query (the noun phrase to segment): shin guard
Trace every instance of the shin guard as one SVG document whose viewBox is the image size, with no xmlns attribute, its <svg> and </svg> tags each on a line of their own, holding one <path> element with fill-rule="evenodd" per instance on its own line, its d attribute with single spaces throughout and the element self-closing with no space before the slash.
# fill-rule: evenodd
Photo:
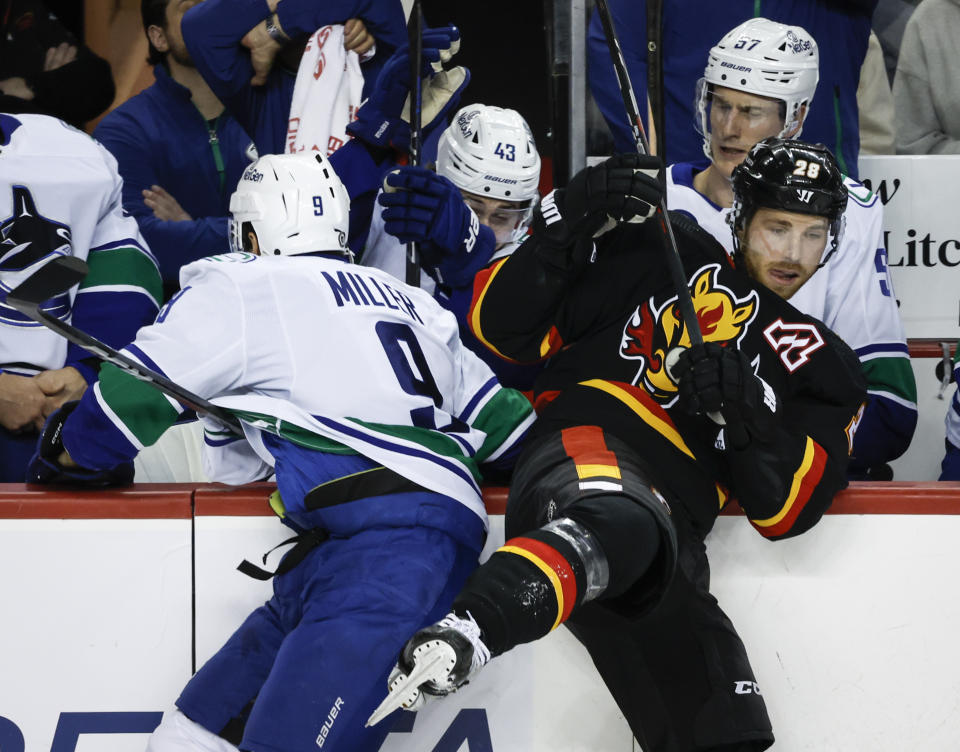
<svg viewBox="0 0 960 752">
<path fill-rule="evenodd" d="M 469 612 L 481 627 L 483 640 L 495 656 L 517 645 L 535 640 L 547 634 L 566 620 L 575 607 L 602 594 L 607 587 L 608 569 L 603 552 L 592 533 L 574 520 L 561 518 L 525 535 L 511 539 L 474 573 L 454 602 L 453 612 L 464 615 Z"/>
</svg>

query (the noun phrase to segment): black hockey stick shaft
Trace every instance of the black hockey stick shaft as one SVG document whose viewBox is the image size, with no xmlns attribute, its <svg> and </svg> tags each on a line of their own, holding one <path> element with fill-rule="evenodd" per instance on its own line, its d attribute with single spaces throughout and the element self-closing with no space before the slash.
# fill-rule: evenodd
<svg viewBox="0 0 960 752">
<path fill-rule="evenodd" d="M 411 166 L 420 166 L 422 146 L 422 86 L 421 82 L 423 18 L 420 0 L 414 0 L 408 22 L 408 41 L 410 53 L 410 130 L 409 161 Z M 407 242 L 406 257 L 405 280 L 408 285 L 418 287 L 420 282 L 419 248 L 415 241 Z"/>
<path fill-rule="evenodd" d="M 642 155 L 650 152 L 633 88 L 629 76 L 608 5 L 606 0 L 596 0 L 596 5 L 604 31 L 605 37 L 638 153 Z M 667 213 L 665 198 L 662 198 L 657 213 L 661 227 L 668 241 L 667 263 L 677 295 L 681 316 L 686 327 L 691 344 L 696 345 L 703 343 L 703 338 L 683 267 L 672 226 Z"/>
<path fill-rule="evenodd" d="M 662 22 L 663 10 L 663 0 L 646 0 L 647 56 L 647 91 L 652 113 L 652 132 L 656 134 L 657 152 L 666 162 L 667 154 L 665 119 L 665 104 L 664 95 Z"/>
<path fill-rule="evenodd" d="M 230 413 L 202 398 L 79 329 L 44 312 L 40 307 L 45 301 L 64 293 L 83 280 L 88 271 L 87 264 L 81 259 L 68 256 L 59 256 L 46 264 L 8 293 L 5 303 L 101 359 L 114 365 L 130 375 L 151 385 L 197 413 L 207 414 L 221 422 L 242 437 L 243 431 L 240 421 Z"/>
</svg>

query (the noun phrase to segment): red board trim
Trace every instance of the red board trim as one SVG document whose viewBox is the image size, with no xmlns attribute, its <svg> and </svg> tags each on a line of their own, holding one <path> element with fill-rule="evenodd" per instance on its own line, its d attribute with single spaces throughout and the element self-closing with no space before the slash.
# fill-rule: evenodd
<svg viewBox="0 0 960 752">
<path fill-rule="evenodd" d="M 126 489 L 105 491 L 77 491 L 19 484 L 0 484 L 0 519 L 190 519 L 193 513 L 199 516 L 273 516 L 266 499 L 276 486 L 272 484 L 262 483 L 236 488 L 215 484 L 139 484 Z M 854 482 L 837 496 L 828 514 L 960 515 L 960 482 L 905 482 Z M 505 512 L 508 488 L 487 486 L 484 490 L 484 499 L 490 515 L 501 515 Z M 739 515 L 742 511 L 732 502 L 720 514 Z"/>
</svg>

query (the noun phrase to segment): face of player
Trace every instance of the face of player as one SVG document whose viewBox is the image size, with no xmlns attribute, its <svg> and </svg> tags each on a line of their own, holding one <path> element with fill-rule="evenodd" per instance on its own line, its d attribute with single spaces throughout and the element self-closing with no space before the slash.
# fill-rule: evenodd
<svg viewBox="0 0 960 752">
<path fill-rule="evenodd" d="M 713 165 L 726 177 L 730 177 L 734 168 L 740 164 L 754 145 L 765 138 L 778 135 L 783 130 L 784 122 L 781 113 L 781 101 L 724 87 L 715 86 L 711 96 L 709 119 L 711 137 L 710 144 Z"/>
<path fill-rule="evenodd" d="M 827 218 L 767 208 L 761 208 L 756 211 L 741 239 L 741 252 L 750 276 L 783 298 L 788 299 L 808 280 L 817 269 L 828 241 L 829 225 Z"/>
<path fill-rule="evenodd" d="M 188 10 L 203 0 L 170 0 L 166 8 L 165 21 L 165 28 L 151 27 L 151 29 L 159 29 L 163 41 L 159 45 L 154 31 L 151 35 L 151 40 L 160 52 L 166 52 L 172 59 L 183 66 L 194 67 L 193 63 L 182 37 L 181 27 L 182 17 Z"/>
<path fill-rule="evenodd" d="M 488 226 L 495 233 L 497 250 L 512 241 L 514 232 L 530 215 L 530 209 L 529 202 L 514 202 L 496 199 L 462 191 L 465 202 L 476 214 L 481 224 Z"/>
</svg>

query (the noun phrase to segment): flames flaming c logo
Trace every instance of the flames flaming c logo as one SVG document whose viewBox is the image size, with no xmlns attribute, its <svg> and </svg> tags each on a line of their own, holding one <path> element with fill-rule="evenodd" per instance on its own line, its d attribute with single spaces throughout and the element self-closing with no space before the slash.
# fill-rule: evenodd
<svg viewBox="0 0 960 752">
<path fill-rule="evenodd" d="M 662 404 L 670 403 L 676 396 L 677 387 L 668 374 L 664 362 L 667 352 L 674 347 L 690 347 L 690 338 L 680 314 L 677 296 L 673 296 L 657 308 L 653 296 L 636 309 L 625 326 L 619 353 L 623 358 L 640 360 L 641 364 L 633 383 L 641 386 L 655 399 Z M 732 290 L 718 283 L 719 264 L 710 264 L 696 271 L 690 281 L 691 295 L 704 340 L 739 343 L 758 310 L 759 295 L 754 291 L 739 299 Z"/>
</svg>

